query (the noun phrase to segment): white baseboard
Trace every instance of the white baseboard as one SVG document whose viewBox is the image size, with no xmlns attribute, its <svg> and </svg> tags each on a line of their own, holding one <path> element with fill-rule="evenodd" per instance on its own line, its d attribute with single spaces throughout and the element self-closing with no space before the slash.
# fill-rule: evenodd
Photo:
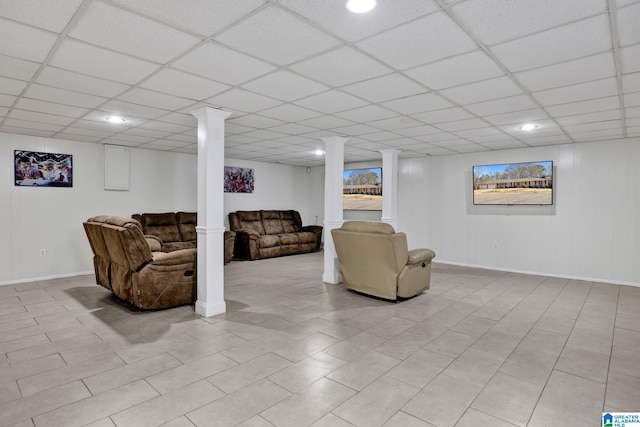
<svg viewBox="0 0 640 427">
<path fill-rule="evenodd" d="M 436 261 L 434 259 L 433 264 L 441 264 L 465 267 L 499 271 L 514 273 L 549 277 L 583 281 L 601 283 L 627 286 L 640 287 L 640 283 L 634 282 L 619 281 L 599 278 L 593 278 L 577 276 L 555 274 L 540 272 L 528 271 L 512 269 L 508 269 L 479 265 L 445 261 L 440 260 Z"/>
<path fill-rule="evenodd" d="M 8 281 L 4 282 L 0 282 L 0 286 L 18 284 L 30 282 L 39 281 L 49 280 L 62 278 L 73 277 L 84 275 L 93 275 L 95 271 L 91 270 L 90 271 L 82 272 L 71 273 L 58 275 L 30 278 Z"/>
</svg>

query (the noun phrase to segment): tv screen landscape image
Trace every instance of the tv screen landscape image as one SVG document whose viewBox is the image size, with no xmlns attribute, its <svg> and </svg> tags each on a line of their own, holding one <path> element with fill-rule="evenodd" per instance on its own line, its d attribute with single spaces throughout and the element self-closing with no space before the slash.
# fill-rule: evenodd
<svg viewBox="0 0 640 427">
<path fill-rule="evenodd" d="M 382 210 L 382 168 L 345 169 L 343 175 L 343 209 L 348 210 Z"/>
<path fill-rule="evenodd" d="M 532 162 L 497 164 L 473 166 L 473 205 L 553 205 L 553 161 L 547 161 Z"/>
</svg>

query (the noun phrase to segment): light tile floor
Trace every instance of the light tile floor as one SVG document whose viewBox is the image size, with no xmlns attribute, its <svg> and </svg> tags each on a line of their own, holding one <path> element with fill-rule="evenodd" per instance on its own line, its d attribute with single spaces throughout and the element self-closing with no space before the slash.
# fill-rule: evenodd
<svg viewBox="0 0 640 427">
<path fill-rule="evenodd" d="M 208 318 L 198 317 L 190 306 L 148 313 L 130 308 L 85 276 L 0 287 L 0 426 L 8 426 L 276 426 L 400 426 L 472 427 L 493 426 L 600 426 L 602 411 L 640 411 L 640 288 L 434 264 L 431 291 L 399 304 L 370 298 L 322 282 L 322 253 L 250 262 L 235 261 L 225 267 L 227 314 Z"/>
</svg>

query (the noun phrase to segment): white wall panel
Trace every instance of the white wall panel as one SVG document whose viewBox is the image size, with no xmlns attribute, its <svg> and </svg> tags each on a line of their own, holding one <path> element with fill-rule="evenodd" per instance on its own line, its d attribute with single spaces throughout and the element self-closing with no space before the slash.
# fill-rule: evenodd
<svg viewBox="0 0 640 427">
<path fill-rule="evenodd" d="M 399 184 L 400 188 L 399 227 L 407 231 L 411 245 L 435 249 L 439 261 L 459 264 L 623 283 L 640 284 L 640 273 L 637 261 L 640 257 L 640 228 L 638 224 L 640 215 L 639 167 L 640 163 L 640 141 L 636 140 L 609 141 L 457 155 L 453 156 L 401 160 Z M 482 164 L 533 161 L 553 159 L 555 170 L 555 203 L 553 207 L 507 207 L 473 206 L 471 200 L 471 169 L 473 165 Z"/>
</svg>

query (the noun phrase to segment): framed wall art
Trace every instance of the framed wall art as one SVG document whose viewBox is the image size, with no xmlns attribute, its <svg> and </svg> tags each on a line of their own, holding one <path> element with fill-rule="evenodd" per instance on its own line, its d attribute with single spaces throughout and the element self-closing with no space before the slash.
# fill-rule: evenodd
<svg viewBox="0 0 640 427">
<path fill-rule="evenodd" d="M 254 169 L 237 167 L 230 167 L 224 166 L 224 192 L 231 193 L 253 193 L 254 189 Z"/>
<path fill-rule="evenodd" d="M 68 154 L 49 153 L 23 150 L 14 150 L 14 166 L 15 186 L 42 187 L 73 187 L 73 174 L 72 155 Z"/>
</svg>

